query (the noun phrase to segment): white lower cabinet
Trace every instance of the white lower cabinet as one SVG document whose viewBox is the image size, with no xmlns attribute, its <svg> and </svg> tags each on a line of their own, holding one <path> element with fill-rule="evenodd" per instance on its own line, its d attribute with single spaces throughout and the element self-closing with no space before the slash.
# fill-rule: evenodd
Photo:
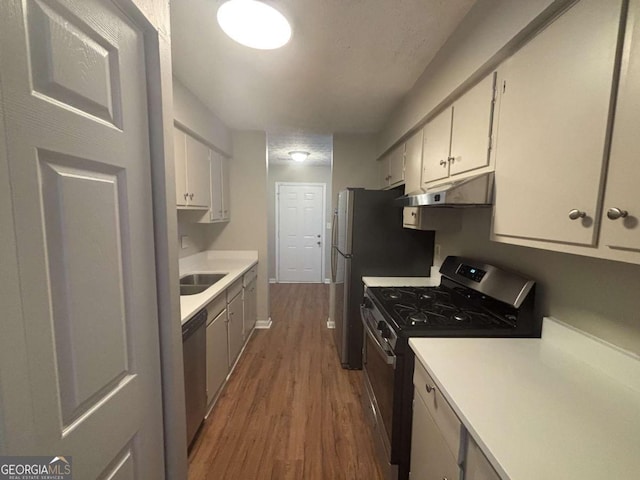
<svg viewBox="0 0 640 480">
<path fill-rule="evenodd" d="M 248 285 L 244 287 L 243 292 L 244 304 L 243 327 L 243 336 L 246 342 L 246 340 L 255 326 L 257 318 L 257 282 L 255 278 L 250 281 Z"/>
<path fill-rule="evenodd" d="M 207 404 L 210 404 L 215 398 L 221 387 L 224 383 L 229 371 L 227 335 L 226 308 L 224 309 L 207 325 L 206 334 L 206 368 L 207 376 L 206 380 L 207 394 Z"/>
<path fill-rule="evenodd" d="M 416 362 L 413 379 L 414 388 L 410 476 L 411 480 L 500 480 L 500 478 L 458 417 L 422 364 Z"/>
<path fill-rule="evenodd" d="M 464 480 L 500 480 L 500 478 L 491 465 L 474 440 L 470 436 L 468 437 L 466 458 L 464 468 Z"/>
<path fill-rule="evenodd" d="M 410 476 L 411 480 L 460 480 L 460 469 L 454 456 L 448 447 L 444 437 L 432 417 L 424 401 L 420 395 L 416 394 L 414 398 Z"/>
<path fill-rule="evenodd" d="M 236 360 L 241 350 L 244 343 L 243 330 L 243 300 L 242 296 L 239 292 L 228 304 L 227 308 L 228 330 L 228 363 L 229 367 L 232 367 Z"/>
</svg>

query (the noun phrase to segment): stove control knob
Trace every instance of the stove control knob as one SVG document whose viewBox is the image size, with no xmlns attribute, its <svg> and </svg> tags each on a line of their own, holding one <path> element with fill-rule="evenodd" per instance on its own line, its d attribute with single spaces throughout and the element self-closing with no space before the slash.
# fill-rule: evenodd
<svg viewBox="0 0 640 480">
<path fill-rule="evenodd" d="M 386 326 L 387 326 L 385 322 L 383 321 L 379 321 L 377 324 L 377 328 L 379 331 L 383 331 Z"/>
<path fill-rule="evenodd" d="M 368 309 L 371 309 L 373 305 L 370 299 L 366 297 L 364 297 L 363 302 L 363 306 Z"/>
</svg>

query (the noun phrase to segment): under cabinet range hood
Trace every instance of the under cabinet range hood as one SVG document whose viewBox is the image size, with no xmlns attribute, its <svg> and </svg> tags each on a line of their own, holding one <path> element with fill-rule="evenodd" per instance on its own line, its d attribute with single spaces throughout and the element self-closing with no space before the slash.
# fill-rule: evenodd
<svg viewBox="0 0 640 480">
<path fill-rule="evenodd" d="M 493 200 L 494 172 L 489 172 L 462 179 L 453 181 L 427 189 L 422 188 L 416 191 L 407 194 L 396 199 L 395 202 L 398 206 L 407 207 L 427 206 L 448 207 L 477 207 L 492 206 Z"/>
</svg>

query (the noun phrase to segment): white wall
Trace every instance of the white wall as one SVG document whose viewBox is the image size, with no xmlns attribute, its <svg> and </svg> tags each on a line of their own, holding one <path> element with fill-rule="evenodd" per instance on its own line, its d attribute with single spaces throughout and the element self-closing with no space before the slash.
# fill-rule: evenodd
<svg viewBox="0 0 640 480">
<path fill-rule="evenodd" d="M 465 86 L 468 79 L 475 75 L 481 78 L 493 68 L 509 54 L 527 31 L 535 28 L 546 18 L 573 0 L 478 0 L 455 31 L 417 81 L 413 88 L 390 117 L 387 124 L 381 133 L 378 148 L 378 156 L 427 117 L 444 101 Z"/>
<path fill-rule="evenodd" d="M 334 134 L 332 180 L 333 178 L 332 195 L 332 209 L 337 207 L 337 194 L 346 187 L 360 187 L 372 189 L 378 189 L 378 166 L 375 161 L 376 155 L 376 136 L 371 134 Z"/>
<path fill-rule="evenodd" d="M 541 315 L 551 315 L 623 348 L 640 354 L 640 266 L 491 242 L 489 238 L 490 210 L 470 209 L 464 211 L 462 232 L 456 233 L 436 233 L 436 242 L 441 248 L 441 255 L 435 262 L 439 264 L 446 255 L 462 255 L 476 258 L 524 273 L 538 282 L 537 309 Z M 570 3 L 570 1 L 526 0 L 479 0 L 430 66 L 426 70 L 402 104 L 392 115 L 387 126 L 380 135 L 378 155 L 430 115 L 432 111 L 467 84 L 469 78 L 493 68 L 522 42 L 524 37 L 537 28 L 556 11 Z"/>
<path fill-rule="evenodd" d="M 439 265 L 446 255 L 461 255 L 479 259 L 524 273 L 537 281 L 536 299 L 537 309 L 541 315 L 550 315 L 626 349 L 640 354 L 640 265 L 629 264 L 493 242 L 489 240 L 491 210 L 487 209 L 470 209 L 464 211 L 462 232 L 454 234 L 436 232 L 436 244 L 441 245 L 441 257 L 435 261 Z"/>
<path fill-rule="evenodd" d="M 230 183 L 230 210 L 231 222 L 223 224 L 205 225 L 208 243 L 206 249 L 225 250 L 257 250 L 259 261 L 257 282 L 258 292 L 258 321 L 266 321 L 269 317 L 267 266 L 269 262 L 267 243 L 267 151 L 266 136 L 265 132 L 249 131 L 232 131 L 233 158 L 229 165 Z"/>
<path fill-rule="evenodd" d="M 332 175 L 330 166 L 318 166 L 293 163 L 287 165 L 277 164 L 268 165 L 268 194 L 267 201 L 268 209 L 269 279 L 276 279 L 276 213 L 276 182 L 313 183 L 325 183 L 326 195 L 325 223 L 330 223 L 332 218 L 331 197 L 331 191 Z M 329 278 L 330 272 L 330 248 L 331 230 L 325 227 L 324 260 L 325 270 L 325 278 Z"/>
<path fill-rule="evenodd" d="M 231 156 L 232 149 L 231 132 L 223 122 L 210 110 L 174 76 L 173 81 L 174 109 L 174 120 L 195 137 L 205 142 L 214 149 L 227 156 Z"/>
</svg>

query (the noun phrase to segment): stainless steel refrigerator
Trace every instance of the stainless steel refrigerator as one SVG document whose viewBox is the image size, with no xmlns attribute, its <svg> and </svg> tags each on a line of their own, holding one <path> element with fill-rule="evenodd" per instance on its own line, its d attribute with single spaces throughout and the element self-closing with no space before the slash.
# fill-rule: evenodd
<svg viewBox="0 0 640 480">
<path fill-rule="evenodd" d="M 334 338 L 343 368 L 362 369 L 363 326 L 361 322 L 359 307 L 363 297 L 362 276 L 428 276 L 433 262 L 434 232 L 405 229 L 402 225 L 402 209 L 394 205 L 393 200 L 402 195 L 402 190 L 368 190 L 357 188 L 349 188 L 339 193 L 338 204 L 332 223 L 331 280 L 332 295 L 334 299 L 330 318 L 335 323 Z"/>
</svg>

